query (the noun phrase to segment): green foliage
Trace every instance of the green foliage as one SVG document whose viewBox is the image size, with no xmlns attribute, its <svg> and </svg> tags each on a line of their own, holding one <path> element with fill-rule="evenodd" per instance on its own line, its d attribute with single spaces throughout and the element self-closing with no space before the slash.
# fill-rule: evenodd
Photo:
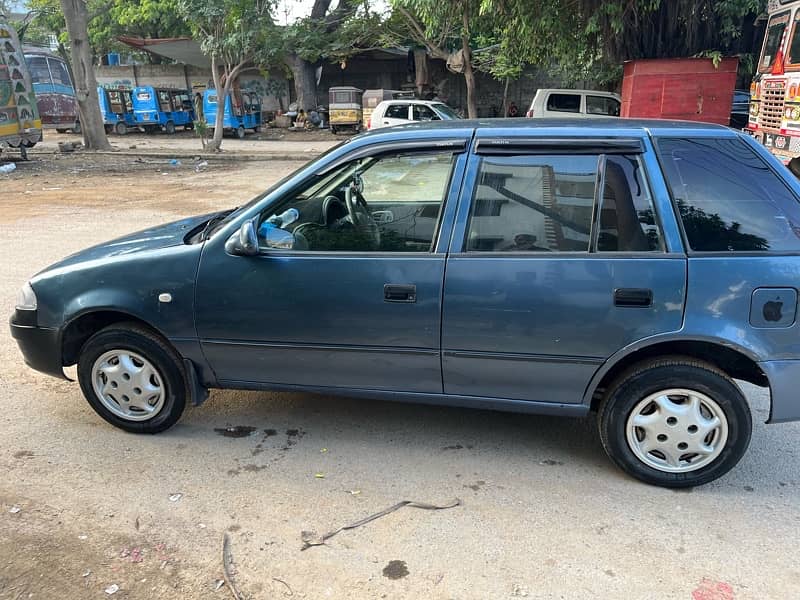
<svg viewBox="0 0 800 600">
<path fill-rule="evenodd" d="M 274 7 L 272 0 L 176 0 L 177 11 L 190 27 L 193 36 L 200 44 L 206 55 L 213 58 L 221 65 L 228 65 L 232 68 L 236 65 L 251 61 L 257 64 L 269 64 L 275 61 L 275 43 L 278 32 L 271 18 L 271 12 Z"/>
<path fill-rule="evenodd" d="M 90 17 L 88 29 L 92 49 L 95 54 L 102 54 L 112 51 L 124 49 L 130 51 L 128 47 L 117 42 L 116 38 L 123 35 L 146 38 L 175 37 L 190 35 L 189 27 L 177 12 L 178 0 L 87 0 Z M 28 0 L 26 4 L 29 10 L 37 11 L 26 38 L 31 41 L 45 42 L 49 34 L 55 34 L 61 43 L 68 44 L 65 23 L 59 0 Z"/>
<path fill-rule="evenodd" d="M 702 52 L 717 52 L 722 56 L 746 52 L 750 48 L 742 48 L 742 33 L 766 7 L 766 0 L 536 0 L 481 0 L 481 12 L 498 16 L 502 26 L 500 54 L 538 65 L 554 65 L 561 74 L 572 75 L 571 79 L 602 83 L 614 81 L 620 76 L 622 62 L 629 59 L 692 56 Z"/>
<path fill-rule="evenodd" d="M 309 16 L 283 28 L 282 35 L 282 45 L 285 53 L 291 53 L 310 63 L 314 63 L 324 58 L 334 62 L 345 62 L 351 57 L 366 50 L 383 46 L 384 22 L 387 16 L 373 10 L 367 0 L 360 0 L 356 2 L 349 2 L 339 15 L 332 13 L 321 19 L 316 19 Z"/>
</svg>

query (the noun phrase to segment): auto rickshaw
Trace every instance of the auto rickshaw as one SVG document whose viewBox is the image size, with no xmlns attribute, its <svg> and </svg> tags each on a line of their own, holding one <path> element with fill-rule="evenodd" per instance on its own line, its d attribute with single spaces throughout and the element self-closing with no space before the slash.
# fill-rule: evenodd
<svg viewBox="0 0 800 600">
<path fill-rule="evenodd" d="M 42 126 L 32 82 L 16 32 L 0 14 L 0 151 L 5 147 L 18 149 L 23 159 L 27 159 L 27 149 L 32 147 L 42 139 Z"/>
<path fill-rule="evenodd" d="M 162 128 L 168 134 L 174 134 L 177 126 L 183 126 L 184 130 L 192 129 L 195 118 L 193 104 L 188 90 L 157 88 L 150 86 L 140 86 L 133 89 L 133 106 L 136 125 L 143 128 L 148 133 Z"/>
<path fill-rule="evenodd" d="M 226 99 L 223 120 L 223 128 L 225 133 L 234 133 L 240 140 L 245 137 L 246 129 L 252 129 L 255 133 L 259 132 L 262 125 L 261 101 L 259 95 L 253 91 L 232 89 Z M 205 121 L 208 127 L 213 130 L 216 125 L 217 106 L 218 102 L 216 89 L 206 89 L 203 96 L 203 113 Z"/>
<path fill-rule="evenodd" d="M 105 128 L 107 133 L 115 133 L 119 135 L 125 135 L 129 128 L 138 128 L 134 115 L 131 89 L 123 86 L 105 87 L 99 85 L 97 89 L 101 113 Z"/>
<path fill-rule="evenodd" d="M 335 134 L 344 129 L 351 129 L 356 133 L 361 129 L 362 123 L 362 107 L 361 103 L 363 90 L 350 86 L 341 86 L 329 88 L 329 115 L 331 132 Z"/>
</svg>

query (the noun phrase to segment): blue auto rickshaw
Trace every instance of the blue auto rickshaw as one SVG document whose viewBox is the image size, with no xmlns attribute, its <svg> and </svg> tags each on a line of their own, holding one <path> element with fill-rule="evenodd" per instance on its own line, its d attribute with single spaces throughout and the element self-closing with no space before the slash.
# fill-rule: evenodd
<svg viewBox="0 0 800 600">
<path fill-rule="evenodd" d="M 110 87 L 98 86 L 97 90 L 101 112 L 105 128 L 107 133 L 115 133 L 119 135 L 125 135 L 129 128 L 138 128 L 134 115 L 132 96 L 132 92 L 129 88 L 121 87 Z"/>
<path fill-rule="evenodd" d="M 189 90 L 168 89 L 149 86 L 140 86 L 133 89 L 133 110 L 136 125 L 149 133 L 160 129 L 169 134 L 175 133 L 176 127 L 180 126 L 187 130 L 193 128 L 195 117 L 194 109 Z"/>
<path fill-rule="evenodd" d="M 259 132 L 262 125 L 261 101 L 257 93 L 245 90 L 236 91 L 232 90 L 226 98 L 223 120 L 223 128 L 225 133 L 233 133 L 240 139 L 244 138 L 247 129 L 252 129 L 255 133 Z M 203 101 L 203 113 L 207 126 L 213 130 L 216 124 L 217 106 L 217 91 L 213 89 L 208 89 L 204 92 Z"/>
</svg>

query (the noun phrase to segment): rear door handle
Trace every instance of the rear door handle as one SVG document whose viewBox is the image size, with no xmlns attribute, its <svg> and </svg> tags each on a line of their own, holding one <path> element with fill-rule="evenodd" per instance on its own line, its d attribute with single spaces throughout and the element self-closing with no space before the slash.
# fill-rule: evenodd
<svg viewBox="0 0 800 600">
<path fill-rule="evenodd" d="M 639 288 L 619 288 L 614 290 L 614 305 L 620 307 L 648 307 L 652 306 L 653 300 L 653 293 L 651 289 Z"/>
<path fill-rule="evenodd" d="M 410 284 L 384 284 L 384 301 L 388 302 L 409 303 L 416 303 L 416 285 Z"/>
</svg>

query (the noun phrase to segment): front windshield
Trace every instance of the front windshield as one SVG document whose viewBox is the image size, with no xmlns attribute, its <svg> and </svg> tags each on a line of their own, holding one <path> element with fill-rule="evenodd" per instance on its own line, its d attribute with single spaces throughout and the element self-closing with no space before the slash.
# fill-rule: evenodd
<svg viewBox="0 0 800 600">
<path fill-rule="evenodd" d="M 440 115 L 443 120 L 452 120 L 461 118 L 457 114 L 453 109 L 446 105 L 442 103 L 438 103 L 432 105 L 435 111 Z"/>
<path fill-rule="evenodd" d="M 759 64 L 759 72 L 768 72 L 772 66 L 780 47 L 784 32 L 789 21 L 789 11 L 775 15 L 769 20 L 765 44 Z"/>
<path fill-rule="evenodd" d="M 794 23 L 792 31 L 787 60 L 788 64 L 797 66 L 800 65 L 800 35 L 798 35 L 798 20 L 800 20 L 800 11 L 796 11 L 794 19 Z"/>
</svg>

